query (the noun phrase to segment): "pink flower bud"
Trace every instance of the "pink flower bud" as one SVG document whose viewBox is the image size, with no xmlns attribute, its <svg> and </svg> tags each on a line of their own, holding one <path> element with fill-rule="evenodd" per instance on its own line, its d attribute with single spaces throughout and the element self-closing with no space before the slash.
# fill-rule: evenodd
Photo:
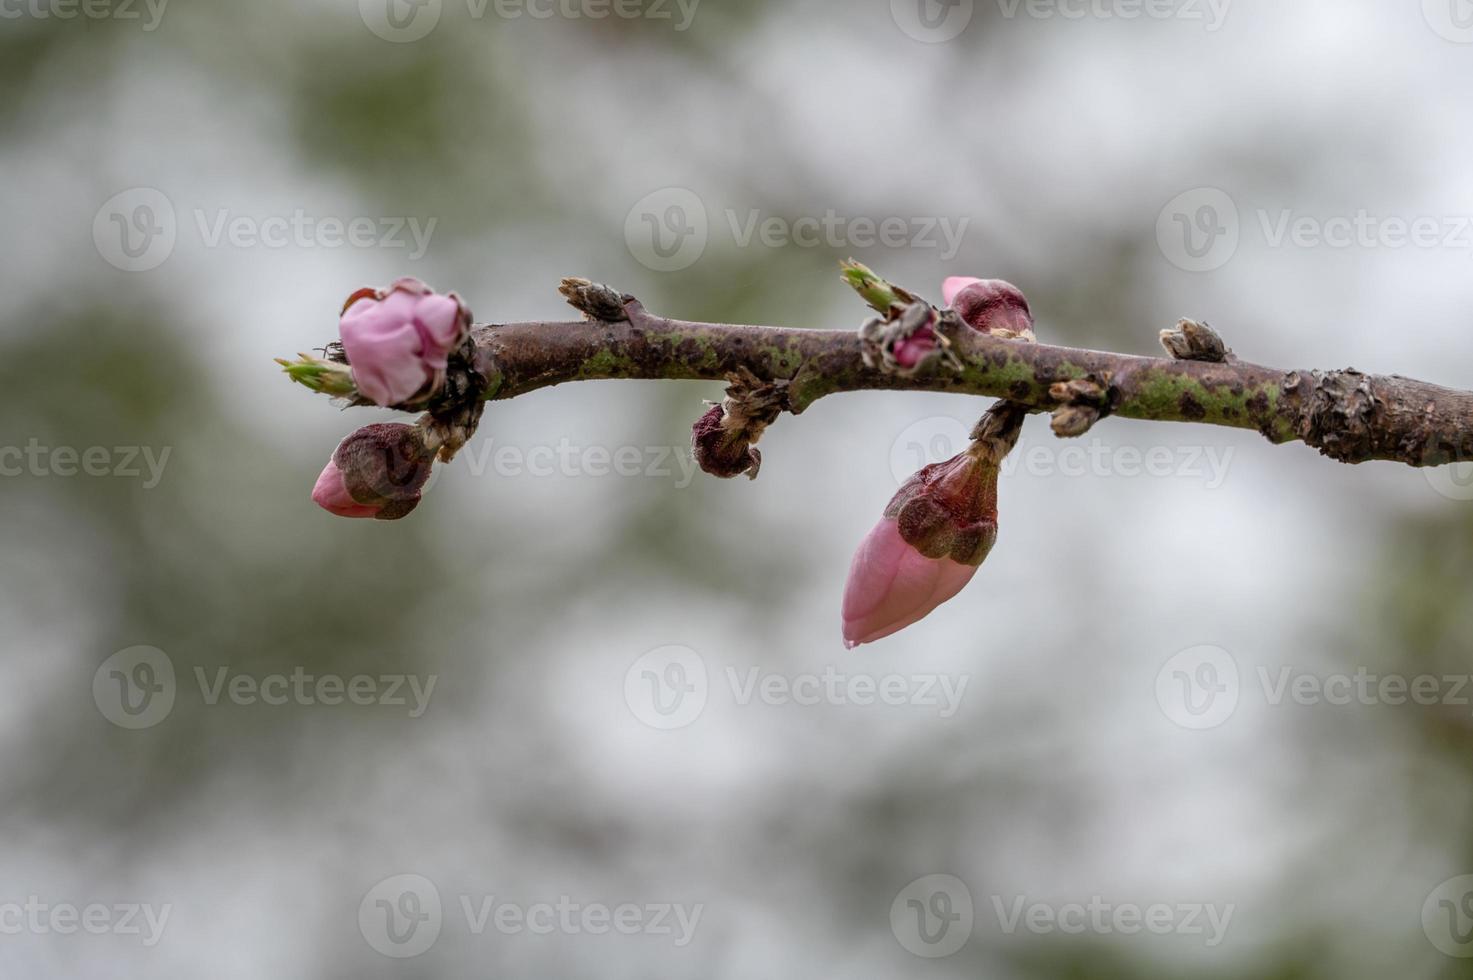
<svg viewBox="0 0 1473 980">
<path fill-rule="evenodd" d="M 972 449 L 944 462 L 926 466 L 905 483 L 888 504 L 883 517 L 862 543 L 852 562 L 843 602 L 843 637 L 848 648 L 885 637 L 921 619 L 964 588 L 996 542 L 998 464 L 984 454 L 985 444 L 975 443 Z"/>
<path fill-rule="evenodd" d="M 312 498 L 321 507 L 338 516 L 392 520 L 404 517 L 418 505 L 423 487 L 430 475 L 435 456 L 425 443 L 424 432 L 417 427 L 400 423 L 381 423 L 364 427 L 351 434 L 340 443 L 313 487 Z"/>
<path fill-rule="evenodd" d="M 948 558 L 928 559 L 901 536 L 897 520 L 886 516 L 870 531 L 854 556 L 845 589 L 842 610 L 844 643 L 849 649 L 888 636 L 922 619 L 938 606 L 959 593 L 975 573 L 978 566 L 961 564 Z"/>
<path fill-rule="evenodd" d="M 407 278 L 396 281 L 389 290 L 361 289 L 349 297 L 340 320 L 340 335 L 358 392 L 380 406 L 400 405 L 421 393 L 430 394 L 442 383 L 449 354 L 461 345 L 471 326 L 471 316 L 455 294 L 439 295 L 418 280 Z"/>
<path fill-rule="evenodd" d="M 920 327 L 915 333 L 897 340 L 893 347 L 893 355 L 896 362 L 902 368 L 914 368 L 927 355 L 939 348 L 938 338 L 932 327 L 927 324 Z"/>
<path fill-rule="evenodd" d="M 943 284 L 943 297 L 946 304 L 956 311 L 963 321 L 974 330 L 1007 339 L 1019 339 L 1034 340 L 1033 320 L 1026 298 L 1014 285 L 1001 280 L 987 280 L 969 277 L 948 277 Z"/>
</svg>

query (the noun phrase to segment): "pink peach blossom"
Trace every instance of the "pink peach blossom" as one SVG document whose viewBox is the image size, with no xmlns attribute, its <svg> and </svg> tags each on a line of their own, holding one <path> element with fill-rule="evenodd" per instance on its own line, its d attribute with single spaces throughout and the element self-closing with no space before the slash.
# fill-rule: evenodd
<svg viewBox="0 0 1473 980">
<path fill-rule="evenodd" d="M 400 279 L 387 292 L 369 289 L 357 291 L 349 300 L 340 319 L 340 334 L 358 391 L 364 396 L 382 407 L 403 404 L 428 386 L 433 390 L 443 378 L 449 353 L 461 344 L 470 325 L 469 314 L 454 295 L 439 295 L 415 279 Z"/>
<path fill-rule="evenodd" d="M 851 648 L 888 636 L 922 619 L 938 606 L 959 593 L 976 572 L 978 566 L 961 564 L 948 558 L 928 559 L 902 538 L 896 518 L 888 517 L 882 519 L 863 540 L 852 561 L 843 599 L 842 613 L 844 646 Z"/>
</svg>

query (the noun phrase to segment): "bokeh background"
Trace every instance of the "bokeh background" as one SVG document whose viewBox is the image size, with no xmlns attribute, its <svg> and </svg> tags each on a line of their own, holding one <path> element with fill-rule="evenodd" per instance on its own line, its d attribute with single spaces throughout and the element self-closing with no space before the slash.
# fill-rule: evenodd
<svg viewBox="0 0 1473 980">
<path fill-rule="evenodd" d="M 753 0 L 253 0 L 0 0 L 0 238 L 0 616 L 6 624 L 0 718 L 0 974 L 10 977 L 1452 977 L 1473 960 L 1473 666 L 1473 470 L 1340 465 L 1239 431 L 1115 420 L 1068 444 L 1032 418 L 1003 483 L 1000 544 L 963 595 L 903 634 L 849 653 L 839 643 L 839 600 L 851 552 L 908 471 L 955 451 L 981 400 L 922 394 L 839 394 L 769 431 L 760 480 L 721 482 L 691 471 L 687 432 L 719 384 L 599 381 L 491 404 L 477 439 L 402 523 L 343 521 L 312 506 L 311 483 L 340 437 L 388 413 L 345 411 L 285 380 L 271 360 L 329 342 L 345 295 L 408 273 L 461 293 L 482 322 L 571 317 L 554 290 L 565 274 L 612 282 L 672 317 L 851 328 L 866 314 L 835 273 L 848 255 L 934 297 L 944 275 L 1004 276 L 1026 290 L 1045 340 L 1142 353 L 1182 315 L 1209 319 L 1244 358 L 1287 367 L 1354 367 L 1473 387 L 1472 9 L 1465 0 L 876 0 L 770 3 Z"/>
</svg>

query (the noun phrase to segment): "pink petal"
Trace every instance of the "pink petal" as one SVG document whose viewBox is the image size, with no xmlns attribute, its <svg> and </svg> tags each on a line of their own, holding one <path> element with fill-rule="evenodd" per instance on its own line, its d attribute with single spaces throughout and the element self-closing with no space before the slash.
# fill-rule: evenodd
<svg viewBox="0 0 1473 980">
<path fill-rule="evenodd" d="M 919 331 L 910 337 L 898 341 L 893 348 L 893 352 L 896 363 L 902 367 L 909 368 L 913 367 L 927 354 L 936 349 L 935 335 L 928 330 Z"/>
<path fill-rule="evenodd" d="M 342 317 L 363 317 L 379 305 L 380 301 L 370 296 L 363 296 L 356 300 L 343 311 Z"/>
<path fill-rule="evenodd" d="M 460 338 L 461 329 L 459 304 L 449 296 L 427 295 L 417 301 L 414 311 L 414 316 L 425 329 L 428 335 L 442 353 L 449 352 Z"/>
<path fill-rule="evenodd" d="M 884 519 L 865 537 L 852 563 L 843 603 L 843 635 L 847 647 L 852 647 L 887 636 L 921 619 L 942 603 L 956 595 L 976 573 L 976 566 L 965 566 L 948 559 L 928 560 L 902 539 L 894 519 Z"/>
<path fill-rule="evenodd" d="M 355 382 L 363 395 L 379 405 L 390 406 L 403 402 L 419 391 L 430 377 L 430 371 L 424 364 L 420 355 L 422 342 L 412 323 L 403 322 L 388 331 L 376 322 L 363 330 L 355 329 L 355 325 L 345 322 L 341 329 L 341 336 Z"/>
<path fill-rule="evenodd" d="M 376 515 L 378 508 L 360 504 L 348 494 L 343 475 L 336 463 L 330 460 L 317 479 L 312 492 L 312 500 L 323 508 L 338 516 L 353 518 L 371 518 Z"/>
<path fill-rule="evenodd" d="M 947 277 L 943 283 L 943 295 L 944 303 L 948 306 L 952 305 L 956 295 L 963 289 L 970 285 L 984 281 L 974 277 Z"/>
</svg>

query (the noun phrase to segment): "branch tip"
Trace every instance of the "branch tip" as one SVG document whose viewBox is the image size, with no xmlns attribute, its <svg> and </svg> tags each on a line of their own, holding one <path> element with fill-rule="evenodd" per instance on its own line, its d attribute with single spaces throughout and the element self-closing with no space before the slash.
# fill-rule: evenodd
<svg viewBox="0 0 1473 980">
<path fill-rule="evenodd" d="M 1159 335 L 1161 345 L 1173 359 L 1221 363 L 1230 359 L 1233 355 L 1221 338 L 1206 322 L 1182 318 L 1174 329 L 1162 330 Z"/>
<path fill-rule="evenodd" d="M 595 321 L 616 322 L 627 320 L 628 315 L 625 309 L 626 297 L 611 287 L 578 277 L 567 277 L 561 280 L 559 291 L 570 305 L 582 312 L 587 319 Z"/>
</svg>

